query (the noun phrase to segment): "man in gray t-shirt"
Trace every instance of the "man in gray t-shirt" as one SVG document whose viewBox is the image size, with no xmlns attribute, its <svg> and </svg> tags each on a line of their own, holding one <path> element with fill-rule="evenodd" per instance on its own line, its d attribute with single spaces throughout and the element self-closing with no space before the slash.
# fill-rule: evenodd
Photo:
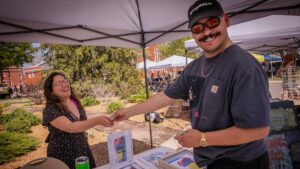
<svg viewBox="0 0 300 169">
<path fill-rule="evenodd" d="M 229 17 L 224 13 L 220 4 L 215 0 L 197 0 L 190 8 L 188 12 L 189 22 L 189 28 L 191 28 L 192 35 L 199 47 L 203 49 L 205 57 L 201 57 L 195 60 L 186 67 L 177 81 L 171 86 L 163 92 L 158 93 L 145 102 L 125 109 L 120 110 L 115 113 L 116 121 L 127 119 L 131 116 L 156 110 L 171 103 L 176 99 L 190 100 L 190 113 L 192 128 L 186 131 L 181 135 L 175 137 L 180 144 L 185 147 L 193 148 L 195 160 L 198 166 L 206 166 L 210 169 L 244 169 L 248 168 L 263 169 L 269 168 L 269 161 L 266 146 L 263 140 L 269 133 L 269 104 L 268 81 L 265 73 L 257 61 L 247 52 L 242 49 L 237 45 L 234 45 L 228 36 L 227 28 L 229 24 Z"/>
</svg>

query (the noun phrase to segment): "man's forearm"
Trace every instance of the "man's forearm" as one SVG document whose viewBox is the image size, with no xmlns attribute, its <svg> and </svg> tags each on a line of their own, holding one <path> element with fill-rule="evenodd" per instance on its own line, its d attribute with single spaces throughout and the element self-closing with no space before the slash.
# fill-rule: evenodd
<svg viewBox="0 0 300 169">
<path fill-rule="evenodd" d="M 221 130 L 209 132 L 206 132 L 206 138 L 209 146 L 225 146 L 238 145 L 243 144 L 262 139 L 268 136 L 269 132 L 269 127 L 258 128 L 248 129 L 238 128 L 234 126 L 229 128 Z"/>
<path fill-rule="evenodd" d="M 164 92 L 161 92 L 151 97 L 146 101 L 142 103 L 138 104 L 135 105 L 129 108 L 128 109 L 129 114 L 130 112 L 130 116 L 134 116 L 134 115 L 146 113 L 155 111 L 156 110 L 166 106 L 172 103 L 175 99 L 173 99 L 165 95 Z"/>
</svg>

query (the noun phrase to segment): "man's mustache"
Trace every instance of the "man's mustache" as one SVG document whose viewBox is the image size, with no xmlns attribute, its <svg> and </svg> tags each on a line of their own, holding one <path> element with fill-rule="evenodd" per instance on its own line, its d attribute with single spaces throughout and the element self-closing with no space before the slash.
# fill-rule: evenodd
<svg viewBox="0 0 300 169">
<path fill-rule="evenodd" d="M 198 40 L 204 42 L 205 41 L 209 38 L 212 38 L 220 35 L 220 33 L 218 32 L 214 33 L 210 33 L 210 34 L 203 37 Z"/>
</svg>

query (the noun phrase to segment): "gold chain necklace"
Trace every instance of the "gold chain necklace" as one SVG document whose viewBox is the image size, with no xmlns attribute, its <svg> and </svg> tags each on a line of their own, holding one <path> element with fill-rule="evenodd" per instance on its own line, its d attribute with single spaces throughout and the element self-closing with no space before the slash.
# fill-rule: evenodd
<svg viewBox="0 0 300 169">
<path fill-rule="evenodd" d="M 215 68 L 215 67 L 220 59 L 223 55 L 225 51 L 228 47 L 232 46 L 234 44 L 230 44 L 230 42 L 227 42 L 225 49 L 223 51 L 217 59 L 213 66 L 207 74 L 205 76 L 204 70 L 204 66 L 205 66 L 204 62 L 206 62 L 206 58 L 205 57 L 201 65 L 201 76 L 204 78 L 208 77 L 212 73 Z"/>
<path fill-rule="evenodd" d="M 213 71 L 219 60 L 222 56 L 223 56 L 225 49 L 217 59 L 213 66 L 207 74 L 205 76 L 204 69 L 205 63 L 203 62 L 206 62 L 206 58 L 205 57 L 201 65 L 201 76 L 204 78 L 208 77 Z"/>
</svg>

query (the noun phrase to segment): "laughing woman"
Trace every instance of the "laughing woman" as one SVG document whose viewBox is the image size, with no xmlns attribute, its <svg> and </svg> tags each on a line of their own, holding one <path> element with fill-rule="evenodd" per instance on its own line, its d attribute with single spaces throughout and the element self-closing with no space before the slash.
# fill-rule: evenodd
<svg viewBox="0 0 300 169">
<path fill-rule="evenodd" d="M 62 161 L 68 165 L 70 169 L 75 168 L 75 158 L 82 156 L 87 156 L 89 159 L 91 169 L 95 167 L 95 162 L 88 144 L 87 139 L 84 131 L 97 125 L 102 125 L 108 127 L 113 126 L 113 122 L 108 118 L 104 116 L 100 116 L 88 119 L 87 118 L 86 113 L 83 107 L 80 102 L 76 97 L 73 92 L 70 82 L 66 78 L 64 74 L 56 72 L 52 72 L 47 78 L 44 85 L 44 94 L 46 101 L 46 106 L 43 111 L 43 125 L 48 126 L 49 134 L 46 140 L 49 144 L 47 150 L 47 156 L 56 158 Z"/>
</svg>

